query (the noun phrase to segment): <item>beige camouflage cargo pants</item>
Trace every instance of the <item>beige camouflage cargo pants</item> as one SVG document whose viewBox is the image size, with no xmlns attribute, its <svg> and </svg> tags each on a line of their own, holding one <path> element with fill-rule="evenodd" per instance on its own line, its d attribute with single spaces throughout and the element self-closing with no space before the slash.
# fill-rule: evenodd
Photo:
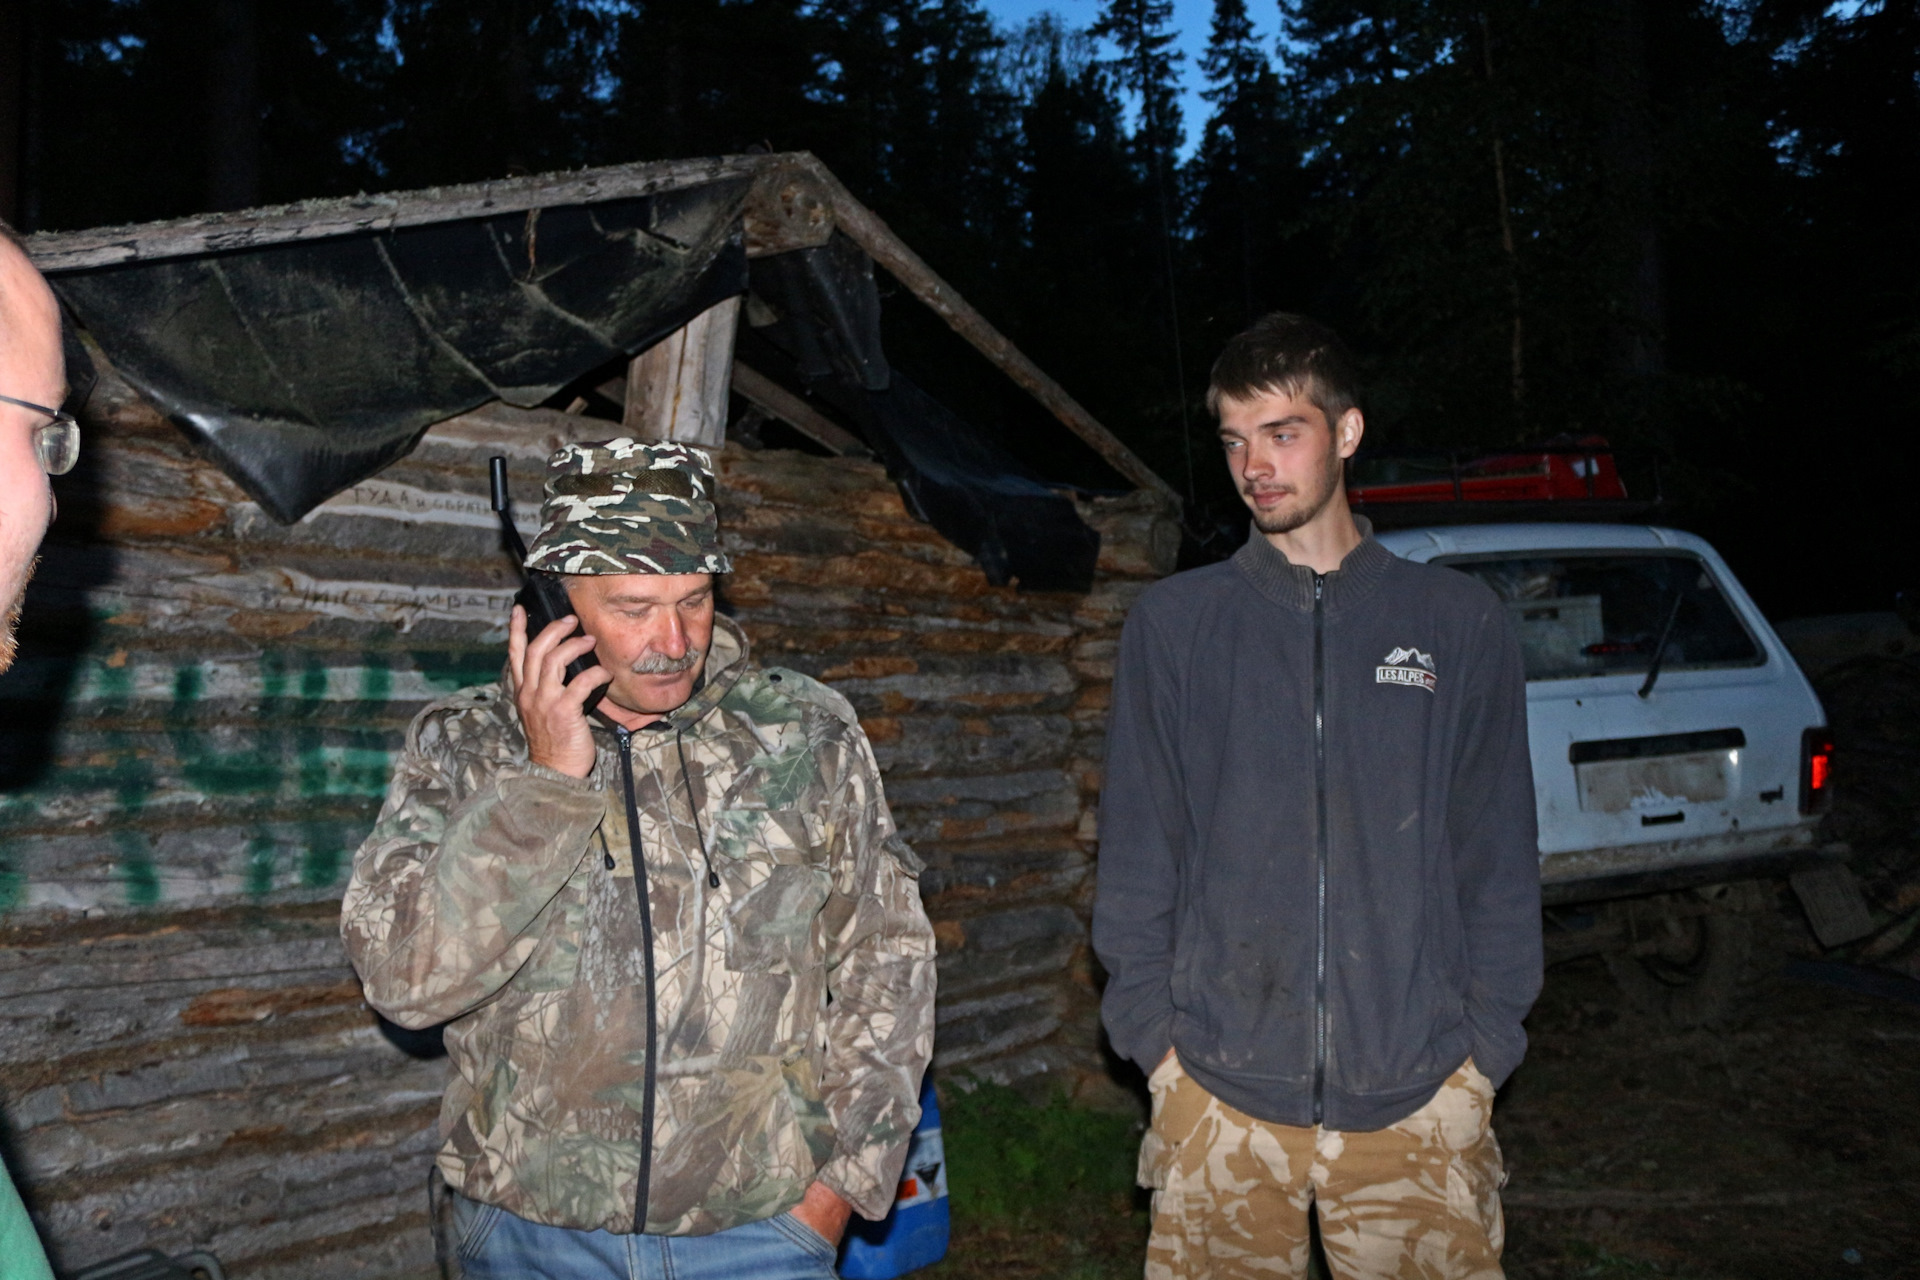
<svg viewBox="0 0 1920 1280">
<path fill-rule="evenodd" d="M 1454 1073 L 1426 1106 L 1388 1129 L 1364 1133 L 1293 1127 L 1256 1120 L 1213 1097 L 1169 1058 L 1150 1077 L 1153 1120 L 1140 1154 L 1140 1182 L 1153 1189 L 1153 1220 L 1145 1271 L 1147 1280 L 1240 1280 L 1255 1277 L 1307 1277 L 1310 1242 L 1308 1214 L 1317 1210 L 1324 1252 L 1337 1280 L 1500 1280 L 1504 1227 L 1498 1191 L 1505 1179 L 1501 1156 L 1490 1126 L 1493 1086 L 1469 1061 Z"/>
</svg>

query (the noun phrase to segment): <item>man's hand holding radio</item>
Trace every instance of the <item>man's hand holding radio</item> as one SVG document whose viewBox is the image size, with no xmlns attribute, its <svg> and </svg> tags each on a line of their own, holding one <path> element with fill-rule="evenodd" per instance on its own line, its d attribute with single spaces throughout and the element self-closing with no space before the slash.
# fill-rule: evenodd
<svg viewBox="0 0 1920 1280">
<path fill-rule="evenodd" d="M 580 627 L 578 618 L 571 616 L 560 618 L 529 640 L 525 610 L 516 604 L 511 615 L 509 635 L 509 668 L 515 702 L 525 729 L 530 760 L 576 778 L 586 778 L 593 768 L 597 752 L 583 706 L 593 691 L 613 681 L 612 674 L 596 664 L 569 684 L 565 676 L 568 663 L 592 654 L 596 645 L 592 635 L 569 635 Z"/>
</svg>

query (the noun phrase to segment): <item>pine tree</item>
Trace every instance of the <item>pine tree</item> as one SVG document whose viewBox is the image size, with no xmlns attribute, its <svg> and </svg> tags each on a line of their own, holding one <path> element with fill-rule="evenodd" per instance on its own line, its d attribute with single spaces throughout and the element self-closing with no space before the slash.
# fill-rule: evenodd
<svg viewBox="0 0 1920 1280">
<path fill-rule="evenodd" d="M 213 175 L 210 131 L 220 70 L 214 64 L 207 0 L 45 0 L 28 8 L 31 66 L 24 86 L 0 84 L 0 92 L 25 91 L 22 106 L 34 121 L 32 144 L 23 156 L 21 221 L 31 228 L 71 228 L 183 215 L 207 209 Z M 253 0 L 251 45 L 253 91 L 228 100 L 227 110 L 248 112 L 254 136 L 241 132 L 247 181 L 219 203 L 272 203 L 379 187 L 382 179 L 365 146 L 382 121 L 378 89 L 387 61 L 377 45 L 384 0 Z"/>
<path fill-rule="evenodd" d="M 614 20 L 614 48 L 610 56 L 610 119 L 606 158 L 624 160 L 679 158 L 743 152 L 756 145 L 779 150 L 814 148 L 831 125 L 827 68 L 832 26 L 802 0 L 650 0 L 620 6 Z"/>
<path fill-rule="evenodd" d="M 812 9 L 823 25 L 822 128 L 803 142 L 969 300 L 1004 324 L 1025 284 L 1013 269 L 1022 233 L 1018 207 L 1018 122 L 1015 102 L 999 70 L 1005 41 L 978 0 L 820 0 Z M 920 385 L 991 434 L 1006 416 L 1006 387 L 998 380 L 982 379 L 980 366 L 961 340 L 929 312 L 915 306 L 882 308 L 889 359 Z"/>
<path fill-rule="evenodd" d="M 1300 50 L 1293 79 L 1307 129 L 1322 144 L 1311 163 L 1317 219 L 1335 254 L 1334 272 L 1355 283 L 1332 317 L 1357 345 L 1388 353 L 1375 377 L 1376 441 L 1392 436 L 1491 441 L 1578 427 L 1578 400 L 1598 389 L 1597 352 L 1606 345 L 1602 278 L 1619 269 L 1600 265 L 1599 248 L 1618 238 L 1600 219 L 1592 130 L 1596 76 L 1572 70 L 1592 57 L 1576 48 L 1593 37 L 1591 10 L 1563 2 L 1554 23 L 1542 23 L 1521 2 L 1443 0 L 1289 0 L 1285 22 L 1290 43 Z"/>
<path fill-rule="evenodd" d="M 604 92 L 612 25 L 606 7 L 589 0 L 394 0 L 388 12 L 394 63 L 383 87 L 388 118 L 376 148 L 394 186 L 416 186 L 577 167 L 597 158 L 609 103 Z"/>
<path fill-rule="evenodd" d="M 816 10 L 828 26 L 826 53 L 833 73 L 825 95 L 832 105 L 833 126 L 813 145 L 855 192 L 873 203 L 942 270 L 988 284 L 999 247 L 1017 232 L 1008 215 L 1017 123 L 1012 99 L 998 72 L 1004 41 L 978 0 L 822 0 Z"/>
<path fill-rule="evenodd" d="M 1286 112 L 1278 75 L 1258 40 L 1244 0 L 1216 0 L 1209 45 L 1200 65 L 1208 86 L 1201 94 L 1214 107 L 1184 181 L 1192 199 L 1188 217 L 1194 257 L 1194 313 L 1203 347 L 1213 348 L 1260 313 L 1282 306 L 1310 310 L 1313 272 L 1297 227 L 1305 217 L 1305 184 L 1300 180 L 1301 148 Z"/>
<path fill-rule="evenodd" d="M 1029 25 L 1018 47 L 1023 160 L 1019 203 L 1025 214 L 1025 247 L 1019 273 L 1023 286 L 1014 334 L 1024 350 L 1106 423 L 1148 454 L 1151 465 L 1164 468 L 1175 456 L 1157 444 L 1166 417 L 1154 407 L 1166 404 L 1164 339 L 1151 320 L 1161 268 L 1151 194 L 1131 156 L 1122 103 L 1109 69 L 1092 56 L 1091 43 L 1044 19 Z"/>
<path fill-rule="evenodd" d="M 1172 47 L 1177 34 L 1168 28 L 1172 12 L 1172 0 L 1106 0 L 1100 17 L 1088 31 L 1091 36 L 1111 42 L 1117 54 L 1105 65 L 1138 103 L 1138 124 L 1130 140 L 1130 149 L 1148 185 L 1168 261 L 1168 287 L 1173 286 L 1172 247 L 1181 225 L 1178 156 L 1184 136 L 1177 65 L 1185 56 Z"/>
<path fill-rule="evenodd" d="M 1176 472 L 1191 499 L 1194 489 L 1190 412 L 1178 282 L 1181 268 L 1179 240 L 1184 212 L 1177 155 L 1184 140 L 1177 65 L 1185 56 L 1172 48 L 1176 35 L 1170 28 L 1172 0 L 1106 0 L 1098 21 L 1090 29 L 1090 35 L 1111 42 L 1117 54 L 1107 65 L 1138 103 L 1139 119 L 1129 147 L 1142 175 L 1158 235 L 1159 296 L 1149 314 L 1159 324 L 1166 354 L 1162 361 L 1164 390 L 1158 400 L 1167 407 L 1167 426 L 1178 446 Z"/>
</svg>

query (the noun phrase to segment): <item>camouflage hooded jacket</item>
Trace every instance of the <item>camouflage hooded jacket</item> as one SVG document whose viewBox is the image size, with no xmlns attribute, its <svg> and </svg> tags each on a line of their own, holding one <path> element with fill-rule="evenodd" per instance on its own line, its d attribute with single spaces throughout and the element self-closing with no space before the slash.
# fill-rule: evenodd
<svg viewBox="0 0 1920 1280">
<path fill-rule="evenodd" d="M 705 683 L 681 710 L 631 734 L 596 731 L 599 759 L 584 781 L 529 762 L 516 706 L 498 684 L 468 689 L 430 706 L 415 720 L 378 824 L 358 852 L 343 906 L 342 933 L 371 1005 L 401 1026 L 443 1023 L 453 1071 L 443 1106 L 440 1169 L 455 1190 L 539 1223 L 626 1233 L 703 1234 L 766 1218 L 793 1207 L 816 1178 L 872 1219 L 884 1216 L 894 1196 L 932 1040 L 935 973 L 931 930 L 918 897 L 918 860 L 895 832 L 868 741 L 841 695 L 797 672 L 751 667 L 743 634 L 717 619 Z M 628 814 L 637 814 L 646 877 L 635 880 Z"/>
</svg>

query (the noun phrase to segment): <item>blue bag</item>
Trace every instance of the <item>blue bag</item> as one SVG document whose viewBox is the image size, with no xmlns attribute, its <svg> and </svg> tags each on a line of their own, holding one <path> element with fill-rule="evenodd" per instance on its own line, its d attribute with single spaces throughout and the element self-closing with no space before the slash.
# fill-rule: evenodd
<svg viewBox="0 0 1920 1280">
<path fill-rule="evenodd" d="M 896 1201 L 887 1217 L 875 1223 L 854 1217 L 843 1250 L 838 1274 L 845 1280 L 889 1280 L 941 1260 L 948 1249 L 950 1225 L 947 1174 L 937 1099 L 929 1073 L 921 1092 L 922 1116 L 912 1136 Z"/>
</svg>

